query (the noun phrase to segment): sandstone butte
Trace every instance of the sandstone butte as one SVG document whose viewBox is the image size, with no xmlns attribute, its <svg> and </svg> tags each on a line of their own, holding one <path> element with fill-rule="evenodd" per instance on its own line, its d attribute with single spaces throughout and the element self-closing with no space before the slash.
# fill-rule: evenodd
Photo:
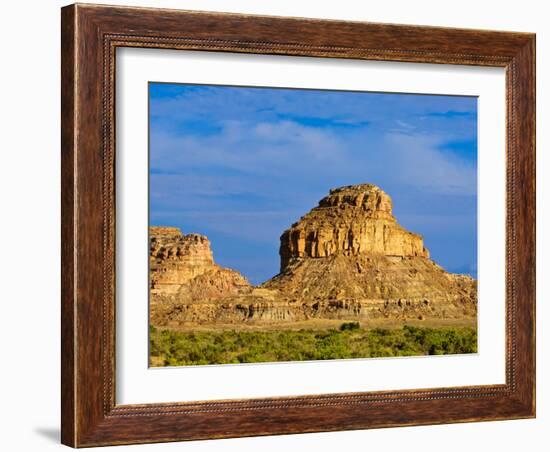
<svg viewBox="0 0 550 452">
<path fill-rule="evenodd" d="M 152 325 L 164 327 L 176 327 L 189 325 L 300 322 L 312 319 L 377 320 L 474 319 L 477 313 L 477 283 L 469 276 L 449 273 L 430 259 L 421 236 L 402 228 L 393 215 L 391 198 L 376 185 L 362 184 L 333 189 L 319 204 L 282 234 L 280 241 L 281 273 L 255 288 L 237 271 L 215 264 L 208 238 L 195 233 L 185 235 L 175 227 L 150 227 L 150 309 Z"/>
</svg>

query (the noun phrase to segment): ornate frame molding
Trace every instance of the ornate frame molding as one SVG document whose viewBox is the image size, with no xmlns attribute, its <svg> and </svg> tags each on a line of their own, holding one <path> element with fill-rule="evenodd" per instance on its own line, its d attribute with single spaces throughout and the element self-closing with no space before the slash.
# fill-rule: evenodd
<svg viewBox="0 0 550 452">
<path fill-rule="evenodd" d="M 533 417 L 535 413 L 535 125 L 535 37 L 531 34 L 256 16 L 84 5 L 77 4 L 62 8 L 62 430 L 62 442 L 73 447 L 274 434 Z M 115 404 L 115 162 L 115 68 L 117 47 L 140 47 L 229 52 L 254 53 L 506 67 L 507 140 L 506 297 L 506 384 L 501 385 L 274 398 L 120 406 Z"/>
</svg>

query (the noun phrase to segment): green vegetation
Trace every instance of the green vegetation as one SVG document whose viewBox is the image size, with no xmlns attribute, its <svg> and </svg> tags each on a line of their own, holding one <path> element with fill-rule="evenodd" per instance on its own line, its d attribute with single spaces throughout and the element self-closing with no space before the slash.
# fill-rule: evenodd
<svg viewBox="0 0 550 452">
<path fill-rule="evenodd" d="M 346 323 L 342 323 L 339 329 L 341 331 L 351 330 L 355 330 L 360 328 L 360 323 L 358 322 L 344 322 Z"/>
<path fill-rule="evenodd" d="M 477 353 L 477 334 L 475 328 L 430 328 L 406 326 L 400 329 L 363 329 L 357 321 L 341 324 L 340 329 L 311 330 L 245 331 L 226 330 L 222 331 L 182 332 L 150 328 L 150 357 L 152 366 L 167 366 L 244 363 L 382 357 Z"/>
</svg>

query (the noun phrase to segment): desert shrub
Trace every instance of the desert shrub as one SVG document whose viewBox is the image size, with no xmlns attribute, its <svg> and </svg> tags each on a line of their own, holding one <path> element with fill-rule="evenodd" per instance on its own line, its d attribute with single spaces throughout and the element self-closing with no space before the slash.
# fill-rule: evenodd
<svg viewBox="0 0 550 452">
<path fill-rule="evenodd" d="M 361 328 L 358 322 L 348 322 L 342 324 L 339 329 L 310 330 L 240 331 L 235 330 L 182 332 L 150 328 L 150 355 L 155 365 L 191 365 L 314 360 L 406 356 L 469 353 L 477 353 L 477 331 L 472 328 L 430 328 L 406 326 L 400 329 L 369 329 Z"/>
<path fill-rule="evenodd" d="M 346 323 L 342 323 L 340 327 L 340 331 L 353 330 L 359 329 L 360 327 L 360 326 L 359 322 L 344 322 Z"/>
</svg>

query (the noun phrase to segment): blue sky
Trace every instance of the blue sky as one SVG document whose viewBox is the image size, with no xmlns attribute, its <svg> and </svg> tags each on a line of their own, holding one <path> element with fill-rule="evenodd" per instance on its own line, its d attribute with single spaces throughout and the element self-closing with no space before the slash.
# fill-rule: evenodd
<svg viewBox="0 0 550 452">
<path fill-rule="evenodd" d="M 150 83 L 150 225 L 179 226 L 184 233 L 195 232 L 209 236 L 217 263 L 238 270 L 256 284 L 267 280 L 279 271 L 279 238 L 282 232 L 312 208 L 334 187 L 367 182 L 377 184 L 391 196 L 397 221 L 408 229 L 421 234 L 434 260 L 449 271 L 477 275 L 477 103 L 476 97 L 213 86 Z"/>
</svg>

